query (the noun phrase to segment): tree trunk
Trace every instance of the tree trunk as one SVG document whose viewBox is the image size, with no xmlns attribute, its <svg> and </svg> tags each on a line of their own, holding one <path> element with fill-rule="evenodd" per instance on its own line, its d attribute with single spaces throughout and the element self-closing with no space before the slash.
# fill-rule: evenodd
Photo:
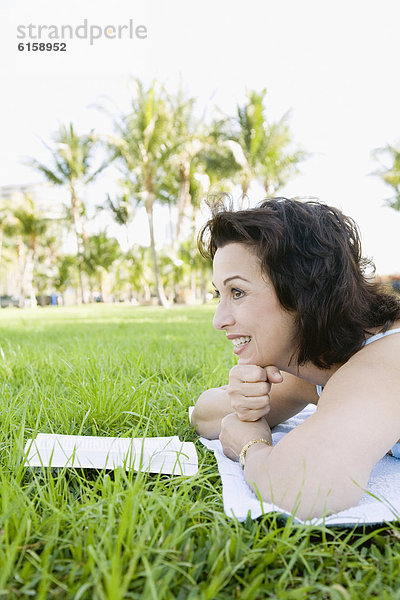
<svg viewBox="0 0 400 600">
<path fill-rule="evenodd" d="M 76 194 L 73 186 L 71 186 L 71 207 L 75 233 L 76 237 L 78 260 L 78 274 L 81 298 L 81 301 L 84 305 L 85 301 L 85 297 L 83 281 L 82 266 L 81 260 L 83 257 L 84 250 L 83 235 L 83 228 L 80 217 L 80 202 Z"/>
<path fill-rule="evenodd" d="M 19 235 L 18 237 L 17 242 L 17 249 L 20 278 L 20 284 L 19 305 L 22 309 L 25 304 L 25 298 L 29 295 L 31 308 L 36 308 L 37 305 L 36 298 L 34 291 L 33 281 L 34 261 L 34 249 L 27 249 Z"/>
<path fill-rule="evenodd" d="M 275 193 L 275 188 L 273 184 L 269 181 L 267 180 L 265 180 L 264 184 L 264 188 L 266 193 L 266 197 L 269 198 L 270 198 L 274 197 Z"/>
<path fill-rule="evenodd" d="M 100 270 L 98 274 L 98 282 L 100 294 L 101 302 L 104 302 L 103 281 L 103 275 Z"/>
<path fill-rule="evenodd" d="M 143 284 L 143 294 L 144 302 L 146 303 L 150 303 L 151 301 L 151 291 L 149 286 L 146 281 Z"/>
<path fill-rule="evenodd" d="M 207 303 L 207 294 L 206 281 L 204 276 L 202 272 L 200 272 L 200 279 L 202 303 L 205 304 Z"/>
<path fill-rule="evenodd" d="M 194 268 L 192 268 L 191 271 L 190 282 L 191 280 L 191 295 L 190 302 L 193 304 L 195 304 L 196 300 L 196 272 Z"/>
<path fill-rule="evenodd" d="M 19 235 L 17 236 L 16 245 L 18 258 L 19 272 L 19 307 L 23 309 L 25 302 L 25 268 L 26 264 L 24 252 L 24 248 L 21 236 Z"/>
<path fill-rule="evenodd" d="M 171 242 L 171 246 L 174 246 L 175 242 L 174 237 L 174 229 L 175 231 L 174 222 L 174 218 L 172 212 L 172 205 L 170 200 L 168 203 L 169 223 L 169 234 Z"/>
<path fill-rule="evenodd" d="M 29 249 L 27 253 L 25 272 L 26 290 L 27 294 L 30 298 L 30 304 L 31 308 L 36 308 L 37 306 L 36 296 L 35 295 L 33 281 L 33 275 L 35 263 L 34 262 L 34 250 Z"/>
<path fill-rule="evenodd" d="M 191 232 L 192 221 L 190 213 L 191 206 L 190 185 L 190 162 L 186 162 L 180 166 L 180 181 L 178 197 L 178 218 L 176 236 L 174 246 L 176 249 L 184 241 L 185 237 L 189 237 Z"/>
<path fill-rule="evenodd" d="M 157 255 L 155 245 L 154 231 L 153 220 L 153 213 L 154 195 L 150 192 L 148 192 L 148 198 L 146 204 L 146 210 L 148 219 L 150 236 L 150 240 L 154 271 L 157 297 L 159 305 L 167 308 L 169 305 L 165 295 L 159 271 Z"/>
<path fill-rule="evenodd" d="M 250 186 L 250 182 L 248 178 L 246 177 L 242 179 L 241 187 L 242 189 L 242 195 L 239 201 L 239 210 L 243 210 L 243 209 L 245 202 L 246 197 L 247 199 L 247 194 Z"/>
</svg>

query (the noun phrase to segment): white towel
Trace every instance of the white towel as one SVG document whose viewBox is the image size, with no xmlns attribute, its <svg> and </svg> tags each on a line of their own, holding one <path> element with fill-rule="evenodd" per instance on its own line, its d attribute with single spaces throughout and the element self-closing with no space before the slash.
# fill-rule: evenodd
<svg viewBox="0 0 400 600">
<path fill-rule="evenodd" d="M 330 515 L 322 519 L 316 518 L 305 522 L 318 525 L 322 524 L 339 526 L 364 525 L 371 525 L 400 519 L 400 460 L 387 455 L 381 459 L 373 469 L 366 490 L 359 503 L 355 506 L 335 514 Z M 253 519 L 270 512 L 277 512 L 286 517 L 291 516 L 288 512 L 270 503 L 260 501 L 245 481 L 242 469 L 238 463 L 227 458 L 223 453 L 219 440 L 208 440 L 200 437 L 201 442 L 208 448 L 214 451 L 222 481 L 224 510 L 228 516 L 235 517 L 240 521 L 245 520 L 249 512 Z M 272 434 L 274 445 L 278 442 L 284 435 L 311 415 L 317 408 L 313 405 L 309 405 L 297 415 L 273 429 Z M 306 523 L 295 516 L 294 523 Z"/>
</svg>

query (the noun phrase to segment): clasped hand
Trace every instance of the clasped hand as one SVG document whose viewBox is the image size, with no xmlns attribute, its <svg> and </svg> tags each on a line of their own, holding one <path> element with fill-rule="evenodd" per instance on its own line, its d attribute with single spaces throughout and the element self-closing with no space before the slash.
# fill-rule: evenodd
<svg viewBox="0 0 400 600">
<path fill-rule="evenodd" d="M 256 421 L 267 415 L 270 410 L 270 392 L 272 383 L 278 383 L 282 382 L 282 376 L 277 367 L 271 366 L 264 368 L 256 365 L 238 364 L 231 369 L 229 375 L 229 382 L 227 390 L 232 409 L 241 421 Z"/>
<path fill-rule="evenodd" d="M 237 460 L 244 445 L 250 440 L 260 438 L 271 440 L 271 432 L 265 417 L 270 410 L 270 397 L 271 383 L 282 383 L 282 377 L 278 369 L 272 366 L 263 368 L 255 365 L 244 365 L 238 364 L 230 370 L 227 392 L 231 402 L 232 412 L 223 418 L 221 422 L 221 430 L 219 438 L 225 455 L 233 460 Z"/>
</svg>

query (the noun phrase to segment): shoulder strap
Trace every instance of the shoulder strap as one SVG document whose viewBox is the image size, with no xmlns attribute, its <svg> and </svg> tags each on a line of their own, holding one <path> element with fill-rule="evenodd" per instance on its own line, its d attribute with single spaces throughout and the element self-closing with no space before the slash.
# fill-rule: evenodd
<svg viewBox="0 0 400 600">
<path fill-rule="evenodd" d="M 372 336 L 365 341 L 365 345 L 366 345 L 375 341 L 376 341 L 381 338 L 390 335 L 398 333 L 400 333 L 400 328 L 395 328 L 397 329 L 393 329 L 382 332 Z"/>
</svg>

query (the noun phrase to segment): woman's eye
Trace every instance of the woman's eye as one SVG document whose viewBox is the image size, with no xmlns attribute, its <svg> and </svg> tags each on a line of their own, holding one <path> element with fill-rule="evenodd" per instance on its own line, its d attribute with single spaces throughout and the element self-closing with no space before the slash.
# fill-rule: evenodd
<svg viewBox="0 0 400 600">
<path fill-rule="evenodd" d="M 238 299 L 243 297 L 244 293 L 243 291 L 239 289 L 233 288 L 232 291 L 232 295 L 234 299 Z"/>
<path fill-rule="evenodd" d="M 220 298 L 220 293 L 219 291 L 215 289 L 214 291 L 215 295 L 216 298 Z"/>
</svg>

